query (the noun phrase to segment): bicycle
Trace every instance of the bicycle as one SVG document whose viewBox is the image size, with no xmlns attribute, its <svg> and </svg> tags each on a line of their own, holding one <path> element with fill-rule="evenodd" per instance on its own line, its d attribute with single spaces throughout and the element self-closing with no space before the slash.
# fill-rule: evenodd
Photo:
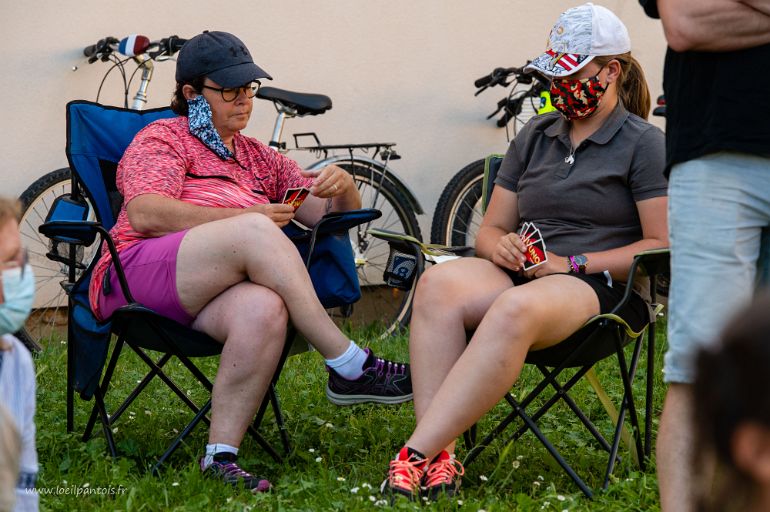
<svg viewBox="0 0 770 512">
<path fill-rule="evenodd" d="M 482 208 L 484 164 L 484 157 L 467 165 L 454 175 L 442 191 L 432 220 L 431 233 L 431 243 L 452 246 L 474 246 L 476 235 L 482 219 Z M 490 119 L 502 112 L 495 124 L 499 127 L 505 127 L 508 141 L 512 138 L 508 128 L 511 126 L 514 137 L 520 125 L 525 124 L 531 117 L 554 110 L 550 102 L 549 83 L 545 78 L 537 74 L 525 72 L 523 68 L 512 67 L 510 68 L 497 68 L 487 75 L 476 80 L 474 84 L 477 89 L 475 96 L 494 86 L 510 87 L 510 92 L 497 103 L 497 109 L 486 118 Z"/>
<path fill-rule="evenodd" d="M 315 133 L 294 134 L 295 148 L 288 148 L 282 138 L 283 125 L 288 118 L 322 114 L 331 108 L 331 99 L 324 95 L 298 93 L 272 87 L 262 87 L 257 98 L 273 102 L 278 112 L 269 146 L 280 152 L 296 150 L 316 152 L 320 159 L 308 168 L 317 169 L 330 164 L 337 164 L 352 175 L 362 195 L 362 206 L 380 209 L 384 213 L 374 226 L 362 226 L 350 233 L 362 288 L 362 299 L 351 309 L 330 312 L 338 323 L 346 323 L 358 329 L 380 319 L 384 325 L 382 337 L 388 336 L 407 324 L 414 290 L 394 290 L 385 285 L 381 277 L 388 255 L 387 244 L 367 235 L 367 227 L 392 228 L 422 239 L 416 216 L 423 213 L 422 207 L 406 184 L 388 166 L 389 161 L 400 158 L 393 148 L 396 143 L 322 145 Z M 71 191 L 69 167 L 50 172 L 32 183 L 21 195 L 22 210 L 21 231 L 36 273 L 36 297 L 33 311 L 24 328 L 16 335 L 33 350 L 40 350 L 37 340 L 52 339 L 66 330 L 66 294 L 61 285 L 72 273 L 74 278 L 86 269 L 96 254 L 98 247 L 76 248 L 64 244 L 54 245 L 38 233 L 55 198 Z M 154 61 L 166 60 L 179 50 L 186 40 L 173 35 L 152 43 L 145 36 L 132 36 L 119 41 L 113 37 L 107 37 L 83 50 L 90 63 L 101 61 L 114 63 L 106 72 L 97 92 L 97 102 L 107 76 L 116 68 L 121 73 L 124 83 L 124 106 L 128 108 L 129 89 L 134 76 L 141 69 L 141 79 L 130 108 L 140 110 L 145 107 Z M 127 79 L 125 65 L 131 59 L 137 66 L 132 75 Z M 313 137 L 314 145 L 300 146 L 299 139 Z M 370 152 L 370 158 L 353 152 Z M 344 150 L 348 155 L 334 153 Z M 384 163 L 374 160 L 378 155 Z M 122 60 L 115 54 L 126 55 Z"/>
<path fill-rule="evenodd" d="M 21 195 L 22 214 L 20 225 L 22 240 L 27 247 L 36 278 L 36 293 L 32 313 L 27 321 L 24 329 L 16 334 L 32 351 L 40 350 L 39 339 L 52 339 L 54 334 L 66 330 L 66 295 L 60 283 L 66 280 L 70 273 L 70 262 L 74 261 L 73 278 L 79 275 L 88 265 L 96 254 L 98 246 L 71 248 L 66 243 L 55 246 L 38 232 L 38 227 L 43 223 L 54 200 L 58 197 L 71 192 L 71 173 L 68 166 L 50 172 L 34 181 Z M 154 62 L 169 60 L 187 40 L 174 35 L 155 41 L 151 41 L 144 35 L 131 35 L 121 40 L 108 36 L 85 48 L 83 52 L 89 65 L 97 61 L 112 62 L 112 66 L 106 71 L 97 91 L 96 99 L 97 103 L 106 79 L 114 70 L 118 70 L 123 80 L 124 94 L 124 107 L 129 108 L 129 91 L 134 77 L 141 70 L 140 81 L 130 107 L 141 111 L 146 104 L 148 88 L 153 76 Z M 126 64 L 130 60 L 137 65 L 130 77 L 126 75 Z M 92 212 L 87 220 L 95 220 Z"/>
</svg>

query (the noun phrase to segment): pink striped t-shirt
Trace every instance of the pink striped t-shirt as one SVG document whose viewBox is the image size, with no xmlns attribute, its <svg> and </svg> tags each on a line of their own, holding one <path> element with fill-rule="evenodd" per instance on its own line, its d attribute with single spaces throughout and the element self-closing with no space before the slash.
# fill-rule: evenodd
<svg viewBox="0 0 770 512">
<path fill-rule="evenodd" d="M 187 116 L 154 121 L 138 133 L 123 155 L 117 170 L 116 185 L 124 199 L 115 225 L 110 232 L 119 252 L 148 237 L 134 230 L 130 224 L 126 211 L 126 204 L 139 195 L 152 193 L 198 205 L 210 207 L 246 208 L 256 204 L 280 201 L 288 188 L 309 187 L 313 179 L 303 177 L 297 163 L 253 138 L 238 134 L 234 137 L 235 159 L 222 160 L 189 132 Z M 112 259 L 105 246 L 94 270 L 89 290 L 90 304 L 96 316 L 100 318 L 97 293 Z"/>
</svg>

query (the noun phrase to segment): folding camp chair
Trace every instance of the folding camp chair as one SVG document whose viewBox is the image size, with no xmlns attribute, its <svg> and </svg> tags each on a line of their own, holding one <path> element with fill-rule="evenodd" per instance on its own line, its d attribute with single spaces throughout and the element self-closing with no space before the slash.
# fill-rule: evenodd
<svg viewBox="0 0 770 512">
<path fill-rule="evenodd" d="M 524 424 L 508 438 L 509 443 L 531 430 L 586 496 L 592 497 L 593 492 L 562 456 L 538 427 L 537 422 L 559 399 L 564 401 L 609 455 L 603 485 L 606 489 L 618 457 L 619 444 L 622 438 L 629 441 L 631 452 L 643 470 L 651 451 L 652 398 L 654 367 L 655 321 L 662 307 L 655 304 L 657 278 L 668 271 L 669 254 L 667 249 L 644 251 L 634 258 L 623 298 L 610 313 L 599 315 L 589 320 L 581 329 L 559 344 L 549 348 L 529 353 L 525 362 L 536 366 L 544 377 L 520 403 L 508 392 L 504 398 L 513 410 L 481 441 L 477 443 L 475 426 L 463 435 L 467 446 L 472 447 L 463 462 L 467 468 L 488 445 L 504 433 L 507 427 L 519 418 Z M 608 442 L 591 421 L 570 396 L 569 391 L 585 376 L 594 389 L 615 425 L 612 443 Z M 651 300 L 649 321 L 641 331 L 635 333 L 617 314 L 631 297 L 634 277 L 639 271 L 649 279 Z M 593 367 L 596 363 L 613 355 L 616 359 L 618 376 L 623 386 L 623 396 L 617 411 L 601 387 Z M 396 234 L 380 231 L 371 231 L 373 235 L 390 241 L 393 254 L 423 254 L 429 259 L 435 259 L 435 253 L 460 252 L 465 249 L 423 245 Z M 644 430 L 640 424 L 632 384 L 637 373 L 641 353 L 645 343 L 645 329 L 647 354 Z M 502 155 L 492 155 L 486 159 L 483 184 L 482 207 L 485 212 L 494 184 L 494 179 L 502 161 Z M 527 407 L 534 407 L 535 399 L 546 400 L 531 414 L 527 411 Z M 625 424 L 626 415 L 630 418 L 633 434 L 628 433 Z M 633 344 L 630 358 L 626 357 L 625 346 Z M 555 391 L 551 397 L 544 398 L 549 387 Z M 569 376 L 562 375 L 566 369 L 577 369 Z M 418 271 L 408 278 L 419 278 Z M 412 246 L 411 250 L 404 249 L 404 244 Z M 421 271 L 423 266 L 415 265 L 416 270 Z"/>
<path fill-rule="evenodd" d="M 114 223 L 122 200 L 114 185 L 117 164 L 136 133 L 154 120 L 175 116 L 169 108 L 139 111 L 110 107 L 83 101 L 75 101 L 67 104 L 67 154 L 72 172 L 72 193 L 56 199 L 40 231 L 52 241 L 49 257 L 69 265 L 69 280 L 63 284 L 68 296 L 67 430 L 72 432 L 74 425 L 74 390 L 86 401 L 93 397 L 95 402 L 83 436 L 84 441 L 90 437 L 97 420 L 101 423 L 110 453 L 117 455 L 111 427 L 157 375 L 195 414 L 153 467 L 154 472 L 167 460 L 201 420 L 209 424 L 207 414 L 211 406 L 210 398 L 202 407 L 195 404 L 164 371 L 164 366 L 175 357 L 210 394 L 212 383 L 190 359 L 196 357 L 214 356 L 221 353 L 222 345 L 208 336 L 160 315 L 134 301 L 108 231 Z M 77 248 L 93 244 L 99 234 L 112 254 L 116 272 L 128 304 L 116 311 L 109 321 L 98 322 L 89 306 L 88 291 L 92 271 L 97 261 L 78 263 Z M 304 244 L 304 256 L 310 268 L 315 247 L 322 246 L 325 237 L 347 237 L 348 228 L 380 217 L 378 210 L 359 210 L 351 212 L 326 215 L 312 230 L 296 229 L 289 235 Z M 136 387 L 110 415 L 107 411 L 105 397 L 124 345 L 128 345 L 148 367 L 149 371 Z M 282 355 L 268 391 L 248 432 L 277 462 L 283 457 L 257 432 L 264 414 L 271 403 L 284 450 L 288 453 L 290 446 L 275 389 L 280 372 L 291 347 L 295 331 L 290 328 Z M 117 337 L 109 362 L 105 368 L 112 333 Z M 344 259 L 355 272 L 352 248 L 348 240 L 349 257 Z M 153 360 L 145 350 L 161 352 L 159 359 Z M 87 222 L 90 207 L 94 211 L 97 221 Z M 355 294 L 348 294 L 344 300 L 356 300 Z"/>
</svg>

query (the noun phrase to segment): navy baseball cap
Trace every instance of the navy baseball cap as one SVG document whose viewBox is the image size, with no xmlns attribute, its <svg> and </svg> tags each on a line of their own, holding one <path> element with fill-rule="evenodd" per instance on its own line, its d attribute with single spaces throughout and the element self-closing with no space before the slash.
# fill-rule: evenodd
<svg viewBox="0 0 770 512">
<path fill-rule="evenodd" d="M 255 64 L 249 51 L 241 40 L 229 33 L 218 31 L 205 31 L 186 42 L 178 55 L 176 69 L 176 81 L 182 83 L 188 83 L 201 76 L 209 78 L 224 88 L 234 88 L 255 80 L 265 78 L 273 80 L 271 76 Z"/>
</svg>

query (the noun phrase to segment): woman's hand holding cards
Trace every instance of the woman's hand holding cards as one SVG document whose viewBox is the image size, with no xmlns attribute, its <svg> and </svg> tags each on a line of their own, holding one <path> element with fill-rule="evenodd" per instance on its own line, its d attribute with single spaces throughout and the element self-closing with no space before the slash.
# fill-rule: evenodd
<svg viewBox="0 0 770 512">
<path fill-rule="evenodd" d="M 291 204 L 275 203 L 266 203 L 264 204 L 257 204 L 246 209 L 244 211 L 260 213 L 268 217 L 280 227 L 282 227 L 289 223 L 294 217 L 295 208 Z"/>
<path fill-rule="evenodd" d="M 524 243 L 517 233 L 508 233 L 500 238 L 492 255 L 492 262 L 501 267 L 509 269 L 517 272 L 523 269 L 527 260 L 526 255 L 526 247 Z"/>
<path fill-rule="evenodd" d="M 546 260 L 540 265 L 530 267 L 529 269 L 523 271 L 523 275 L 528 278 L 533 279 L 556 273 L 564 273 L 566 269 L 566 265 L 564 263 L 566 257 L 557 255 L 549 251 L 546 251 Z"/>
<path fill-rule="evenodd" d="M 301 172 L 304 177 L 310 177 L 315 178 L 310 188 L 310 193 L 314 196 L 321 198 L 329 198 L 344 195 L 350 186 L 354 185 L 352 177 L 345 171 L 341 168 L 335 165 L 329 165 L 320 170 L 303 170 Z"/>
</svg>

